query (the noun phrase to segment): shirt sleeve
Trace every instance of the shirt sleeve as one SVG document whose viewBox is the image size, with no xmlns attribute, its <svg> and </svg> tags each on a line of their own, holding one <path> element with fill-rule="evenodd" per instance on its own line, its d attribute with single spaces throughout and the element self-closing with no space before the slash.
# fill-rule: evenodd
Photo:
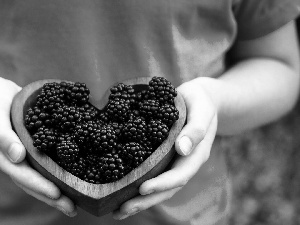
<svg viewBox="0 0 300 225">
<path fill-rule="evenodd" d="M 238 31 L 237 36 L 237 40 L 249 40 L 258 38 L 268 34 L 276 30 L 282 26 L 293 20 L 297 18 L 300 12 L 300 0 L 239 0 L 233 7 L 233 9 L 236 19 Z"/>
</svg>

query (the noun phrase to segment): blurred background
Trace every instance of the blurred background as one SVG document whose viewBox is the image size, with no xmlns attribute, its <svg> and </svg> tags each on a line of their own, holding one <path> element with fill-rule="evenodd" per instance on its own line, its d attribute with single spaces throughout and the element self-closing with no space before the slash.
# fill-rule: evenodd
<svg viewBox="0 0 300 225">
<path fill-rule="evenodd" d="M 228 159 L 229 169 L 232 176 L 234 193 L 233 197 L 232 214 L 230 221 L 231 225 L 300 225 L 300 99 L 297 105 L 292 112 L 280 120 L 256 130 L 245 133 L 237 137 L 230 137 L 229 140 L 224 142 L 224 149 L 227 153 Z M 300 19 L 298 19 L 297 24 L 300 33 Z"/>
</svg>

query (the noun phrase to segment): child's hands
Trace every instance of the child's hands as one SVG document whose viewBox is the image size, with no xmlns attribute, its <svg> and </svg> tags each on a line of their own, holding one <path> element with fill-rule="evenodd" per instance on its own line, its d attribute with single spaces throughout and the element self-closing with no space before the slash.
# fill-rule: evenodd
<svg viewBox="0 0 300 225">
<path fill-rule="evenodd" d="M 211 148 L 217 129 L 217 109 L 209 95 L 204 89 L 202 89 L 198 82 L 194 80 L 183 84 L 177 89 L 184 99 L 187 107 L 187 123 L 178 136 L 175 143 L 175 148 L 178 154 L 171 170 L 167 171 L 156 177 L 145 182 L 140 186 L 139 191 L 141 195 L 134 198 L 124 203 L 120 208 L 120 209 L 114 212 L 114 218 L 118 219 L 122 219 L 135 214 L 140 211 L 147 209 L 170 198 L 186 184 L 197 172 L 203 163 L 205 163 L 209 157 Z"/>
<path fill-rule="evenodd" d="M 60 190 L 51 182 L 42 176 L 36 171 L 30 167 L 25 159 L 26 151 L 24 147 L 16 134 L 12 129 L 10 118 L 10 110 L 13 97 L 22 89 L 14 83 L 6 79 L 0 78 L 0 129 L 0 170 L 10 176 L 17 186 L 23 189 L 27 193 L 51 206 L 56 208 L 70 216 L 76 216 L 76 211 L 75 206 L 71 200 L 65 196 L 61 195 Z"/>
</svg>

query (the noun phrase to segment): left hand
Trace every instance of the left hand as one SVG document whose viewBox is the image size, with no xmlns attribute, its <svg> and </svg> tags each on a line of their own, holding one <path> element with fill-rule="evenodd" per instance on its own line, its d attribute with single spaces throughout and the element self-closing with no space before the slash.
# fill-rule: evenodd
<svg viewBox="0 0 300 225">
<path fill-rule="evenodd" d="M 120 208 L 113 213 L 113 218 L 121 220 L 140 212 L 169 199 L 185 185 L 197 172 L 200 168 L 209 158 L 211 147 L 215 137 L 217 128 L 217 108 L 213 102 L 209 94 L 200 84 L 197 79 L 185 83 L 178 87 L 177 90 L 183 97 L 186 104 L 187 112 L 187 123 L 178 136 L 175 143 L 175 148 L 178 154 L 176 159 L 170 170 L 163 173 L 156 177 L 146 181 L 139 188 L 140 195 L 122 204 Z"/>
</svg>

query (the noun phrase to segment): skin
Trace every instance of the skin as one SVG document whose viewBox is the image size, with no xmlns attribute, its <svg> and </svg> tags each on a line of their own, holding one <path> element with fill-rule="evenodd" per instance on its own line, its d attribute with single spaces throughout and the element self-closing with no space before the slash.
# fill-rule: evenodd
<svg viewBox="0 0 300 225">
<path fill-rule="evenodd" d="M 187 123 L 176 140 L 175 147 L 178 154 L 177 159 L 170 170 L 158 176 L 143 183 L 139 189 L 140 195 L 126 202 L 117 210 L 113 213 L 114 219 L 124 219 L 149 208 L 170 198 L 190 180 L 207 160 L 210 154 L 210 150 L 216 134 L 221 135 L 230 135 L 237 134 L 248 129 L 254 128 L 278 119 L 292 109 L 297 100 L 299 87 L 299 55 L 294 21 L 264 37 L 254 40 L 237 43 L 232 50 L 231 55 L 234 65 L 218 79 L 203 77 L 187 82 L 178 87 L 178 91 L 182 94 L 186 103 L 187 111 Z M 77 212 L 76 207 L 72 201 L 61 193 L 59 189 L 54 184 L 43 177 L 29 166 L 25 159 L 26 152 L 19 139 L 12 129 L 10 121 L 10 109 L 13 97 L 22 89 L 14 83 L 0 77 L 0 124 L 0 170 L 9 175 L 14 182 L 27 193 L 44 202 L 56 208 L 69 216 L 75 216 Z"/>
</svg>

